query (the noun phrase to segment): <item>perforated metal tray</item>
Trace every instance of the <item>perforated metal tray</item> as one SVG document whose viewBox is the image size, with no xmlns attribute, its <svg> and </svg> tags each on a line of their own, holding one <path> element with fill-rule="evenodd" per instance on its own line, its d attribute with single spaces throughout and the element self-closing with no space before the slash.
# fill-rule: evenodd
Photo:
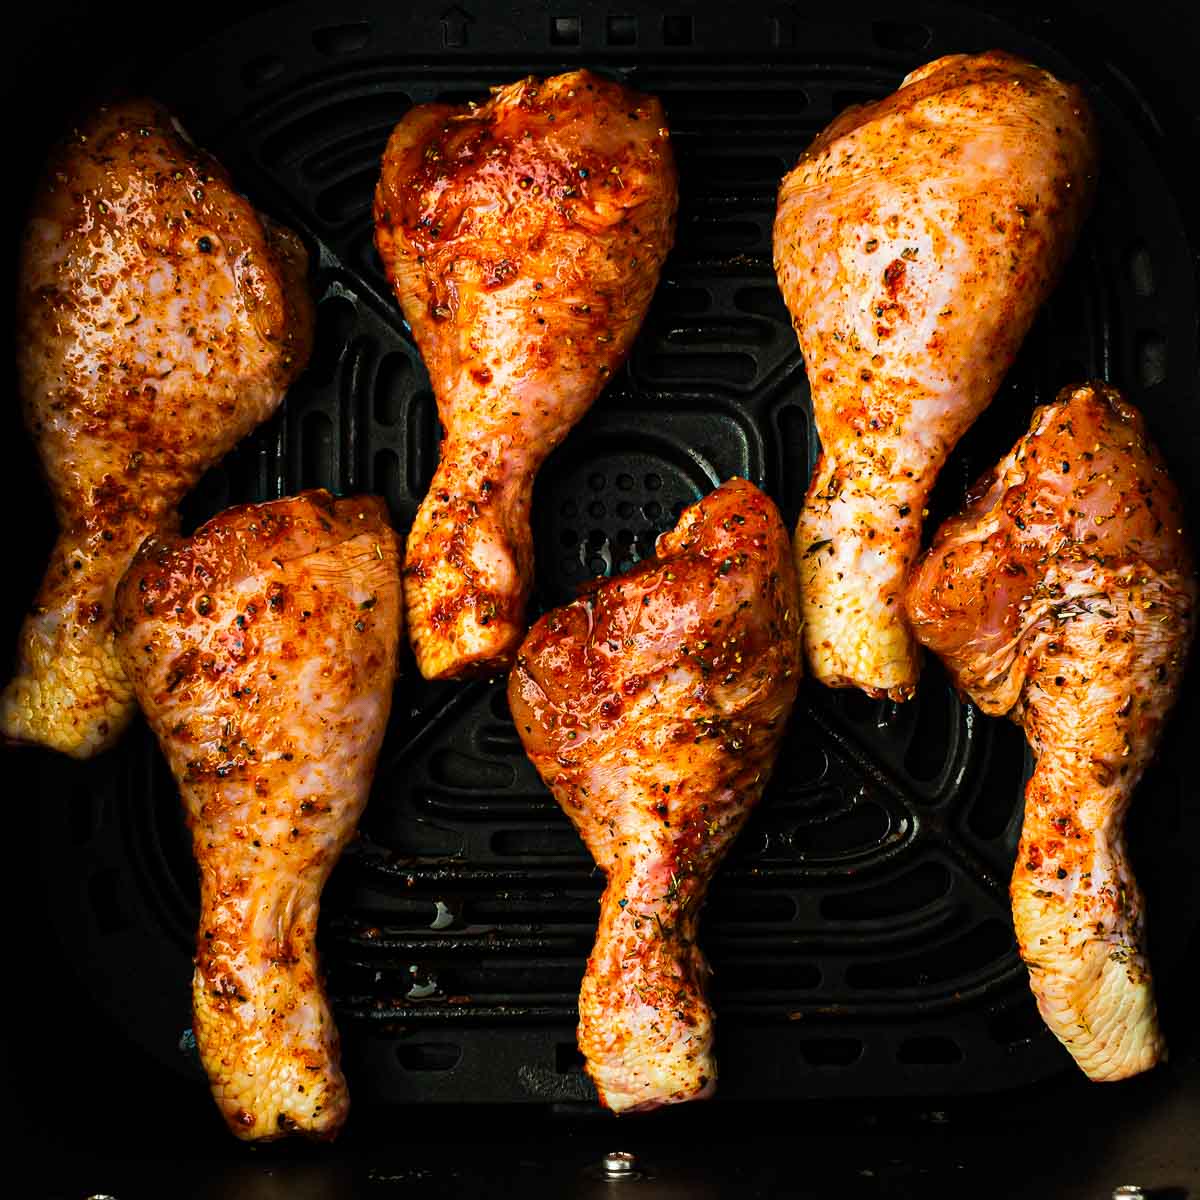
<svg viewBox="0 0 1200 1200">
<path fill-rule="evenodd" d="M 1200 449 L 1200 413 L 1183 403 L 1195 381 L 1197 311 L 1191 247 L 1152 149 L 1156 134 L 1126 82 L 1095 63 L 1071 62 L 1026 34 L 972 11 L 923 4 L 823 11 L 756 3 L 666 11 L 638 4 L 413 6 L 385 4 L 300 4 L 255 17 L 194 52 L 144 66 L 143 80 L 226 165 L 258 206 L 302 233 L 312 252 L 319 314 L 315 358 L 278 415 L 209 475 L 185 507 L 189 525 L 228 505 L 318 486 L 386 495 L 397 528 L 406 530 L 437 462 L 437 418 L 426 374 L 373 254 L 370 202 L 385 138 L 410 103 L 478 98 L 494 83 L 588 64 L 663 98 L 681 171 L 680 235 L 630 362 L 546 466 L 535 492 L 536 611 L 566 601 L 583 580 L 636 563 L 685 505 L 734 473 L 763 485 L 793 523 L 816 451 L 802 362 L 770 269 L 770 233 L 777 183 L 807 143 L 844 105 L 890 92 L 908 69 L 941 53 L 1002 47 L 1087 84 L 1103 126 L 1103 179 L 1095 212 L 1063 284 L 1039 320 L 993 407 L 957 450 L 937 490 L 929 527 L 958 504 L 967 481 L 1010 447 L 1034 406 L 1074 379 L 1101 375 L 1128 390 L 1178 470 Z M 1070 1065 L 1037 1016 L 1011 934 L 1007 890 L 1029 760 L 1019 731 L 960 702 L 931 663 L 914 702 L 901 706 L 805 684 L 773 783 L 714 884 L 702 928 L 719 1020 L 720 1100 L 992 1092 L 1037 1082 Z M 326 893 L 320 942 L 356 1103 L 426 1101 L 595 1103 L 574 1045 L 575 995 L 593 935 L 601 881 L 584 848 L 525 760 L 505 707 L 503 681 L 425 685 L 407 661 L 368 813 Z M 60 936 L 114 1022 L 170 1068 L 200 1076 L 186 1034 L 197 887 L 175 789 L 147 731 L 139 724 L 119 749 L 87 765 L 37 758 L 43 842 L 57 885 L 46 901 Z M 1179 728 L 1136 797 L 1135 858 L 1149 897 L 1154 961 L 1169 1027 L 1200 911 L 1194 891 L 1200 812 L 1186 795 Z"/>
</svg>

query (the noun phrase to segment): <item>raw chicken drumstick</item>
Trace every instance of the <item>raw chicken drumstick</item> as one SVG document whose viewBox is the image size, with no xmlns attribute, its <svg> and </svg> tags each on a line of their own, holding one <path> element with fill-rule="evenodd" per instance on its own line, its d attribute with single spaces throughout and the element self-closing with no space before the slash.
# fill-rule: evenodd
<svg viewBox="0 0 1200 1200">
<path fill-rule="evenodd" d="M 113 590 L 144 536 L 176 527 L 175 506 L 207 469 L 276 409 L 311 352 L 312 306 L 306 290 L 307 255 L 295 235 L 266 221 L 237 193 L 222 166 L 187 141 L 167 111 L 146 99 L 101 108 L 54 153 L 24 234 L 19 271 L 18 371 L 24 412 L 52 492 L 60 531 L 44 581 L 20 635 L 16 673 L 0 699 L 0 734 L 85 758 L 115 742 L 135 711 L 131 687 L 117 660 L 112 631 Z"/>
<path fill-rule="evenodd" d="M 1023 727 L 1038 761 L 1026 792 L 1024 822 L 1011 889 L 1016 937 L 1044 1020 L 1091 1079 L 1116 1080 L 1147 1069 L 1164 1056 L 1144 942 L 1142 899 L 1124 854 L 1123 819 L 1136 784 L 1158 743 L 1164 720 L 1176 696 L 1195 625 L 1197 579 L 1182 525 L 1181 501 L 1135 410 L 1113 389 L 1096 385 L 1065 389 L 1055 403 L 1036 409 L 1030 431 L 990 475 L 978 484 L 965 512 L 944 524 L 913 576 L 906 603 L 917 639 L 941 656 L 956 684 L 988 714 L 1008 714 Z"/>
<path fill-rule="evenodd" d="M 117 599 L 118 648 L 136 694 L 181 789 L 201 878 L 201 917 L 192 992 L 196 1041 L 220 1110 L 239 1139 L 271 1139 L 294 1131 L 330 1138 L 345 1120 L 349 1101 L 339 1062 L 337 1033 L 317 973 L 315 944 L 320 892 L 365 803 L 390 708 L 402 622 L 398 544 L 380 500 L 362 497 L 338 500 L 318 490 L 270 503 L 229 509 L 188 538 L 157 536 L 146 539 L 120 586 Z"/>
<path fill-rule="evenodd" d="M 940 58 L 909 75 L 898 92 L 880 102 L 844 111 L 816 140 L 781 185 L 774 235 L 775 267 L 802 349 L 822 449 L 795 534 L 807 660 L 815 677 L 830 686 L 857 686 L 872 695 L 908 699 L 918 680 L 918 653 L 902 613 L 905 580 L 919 547 L 926 498 L 949 451 L 994 396 L 1036 313 L 1059 276 L 1089 205 L 1098 155 L 1091 117 L 1081 91 L 1010 55 L 989 54 Z"/>
<path fill-rule="evenodd" d="M 675 529 L 658 538 L 656 557 L 540 619 L 521 647 L 508 687 L 511 711 L 528 755 L 607 877 L 597 936 L 580 993 L 579 1045 L 603 1103 L 619 1113 L 709 1096 L 716 1086 L 712 1017 L 703 993 L 708 967 L 695 941 L 699 912 L 710 878 L 767 784 L 795 697 L 800 673 L 799 614 L 788 536 L 773 502 L 745 480 L 734 479 L 685 511 Z"/>
<path fill-rule="evenodd" d="M 581 70 L 542 81 L 530 78 L 499 89 L 482 107 L 420 106 L 399 123 L 386 150 L 375 202 L 376 244 L 430 375 L 445 436 L 439 466 L 407 540 L 405 603 L 418 667 L 426 678 L 453 678 L 507 668 L 526 629 L 524 615 L 532 584 L 533 554 L 529 518 L 534 477 L 544 459 L 588 409 L 628 351 L 646 311 L 674 233 L 676 175 L 660 102 Z"/>
</svg>

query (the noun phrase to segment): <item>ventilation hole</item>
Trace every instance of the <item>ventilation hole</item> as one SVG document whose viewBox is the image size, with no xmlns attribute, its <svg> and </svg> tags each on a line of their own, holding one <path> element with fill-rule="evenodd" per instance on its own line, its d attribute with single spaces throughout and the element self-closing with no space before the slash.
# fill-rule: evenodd
<svg viewBox="0 0 1200 1200">
<path fill-rule="evenodd" d="M 734 296 L 734 305 L 745 312 L 768 317 L 786 323 L 790 323 L 789 315 L 778 288 L 754 287 L 745 287 L 737 290 Z"/>
<path fill-rule="evenodd" d="M 620 490 L 625 491 L 631 490 L 634 485 L 634 480 L 632 476 L 628 474 L 623 473 L 618 475 L 617 480 L 617 485 Z"/>
<path fill-rule="evenodd" d="M 547 827 L 543 829 L 525 830 L 501 830 L 493 833 L 490 843 L 492 851 L 498 855 L 587 858 L 587 854 L 577 834 L 570 828 Z"/>
<path fill-rule="evenodd" d="M 956 938 L 933 949 L 886 961 L 850 963 L 845 972 L 846 983 L 852 987 L 879 989 L 922 987 L 973 974 L 1016 952 L 1011 927 L 998 920 L 987 920 Z"/>
<path fill-rule="evenodd" d="M 643 505 L 642 511 L 644 515 L 648 520 L 655 521 L 662 515 L 663 510 L 661 504 L 656 501 L 650 501 Z"/>
<path fill-rule="evenodd" d="M 90 906 L 98 931 L 103 935 L 111 935 L 129 927 L 132 921 L 123 902 L 119 874 L 115 869 L 107 868 L 96 872 L 89 878 L 88 891 Z"/>
<path fill-rule="evenodd" d="M 892 822 L 887 811 L 874 802 L 859 800 L 849 810 L 821 823 L 792 827 L 783 831 L 787 841 L 803 854 L 825 857 L 859 853 L 865 848 L 876 846 L 887 836 L 892 827 Z"/>
<path fill-rule="evenodd" d="M 384 357 L 377 371 L 375 383 L 375 418 L 379 424 L 390 426 L 398 425 L 402 419 L 404 396 L 409 387 L 412 373 L 412 363 L 405 354 L 392 352 Z"/>
<path fill-rule="evenodd" d="M 368 23 L 361 22 L 327 27 L 314 31 L 312 38 L 315 48 L 324 55 L 335 56 L 353 53 L 365 47 L 370 40 L 371 28 Z"/>
<path fill-rule="evenodd" d="M 1139 242 L 1128 253 L 1127 267 L 1131 283 L 1136 294 L 1141 297 L 1149 297 L 1155 293 L 1155 285 L 1152 259 L 1146 246 Z"/>
<path fill-rule="evenodd" d="M 282 59 L 269 55 L 256 58 L 245 64 L 242 69 L 241 73 L 243 81 L 248 88 L 255 88 L 263 86 L 267 83 L 282 76 L 285 70 L 285 65 Z"/>
<path fill-rule="evenodd" d="M 1162 383 L 1166 379 L 1167 361 L 1167 343 L 1160 335 L 1147 333 L 1139 336 L 1137 348 L 1138 373 L 1142 386 L 1148 388 Z"/>
<path fill-rule="evenodd" d="M 987 768 L 982 772 L 979 790 L 967 814 L 967 825 L 978 838 L 992 840 L 1002 835 L 1021 806 L 1027 749 L 1023 734 L 1018 726 L 1009 722 L 992 722 Z"/>
<path fill-rule="evenodd" d="M 578 544 L 579 539 L 575 530 L 571 529 L 564 529 L 560 534 L 560 544 L 565 547 L 569 548 Z"/>
<path fill-rule="evenodd" d="M 392 449 L 383 448 L 375 452 L 373 460 L 372 491 L 385 497 L 390 509 L 394 512 L 399 508 L 402 497 L 402 484 L 398 457 Z"/>
<path fill-rule="evenodd" d="M 654 474 L 647 474 L 644 480 L 646 489 L 652 491 L 656 491 L 662 488 L 663 482 L 661 476 Z"/>
<path fill-rule="evenodd" d="M 588 482 L 589 486 L 592 490 L 599 491 L 605 488 L 606 484 L 606 479 L 604 475 L 599 473 L 594 473 L 589 476 Z"/>
<path fill-rule="evenodd" d="M 929 1035 L 904 1039 L 898 1047 L 896 1057 L 899 1062 L 914 1065 L 944 1065 L 961 1062 L 964 1056 L 960 1045 L 950 1037 Z"/>
<path fill-rule="evenodd" d="M 432 394 L 427 391 L 418 391 L 413 396 L 408 408 L 407 467 L 407 477 L 415 495 L 423 496 L 428 489 L 433 477 L 438 457 L 438 423 L 436 419 L 436 407 Z"/>
<path fill-rule="evenodd" d="M 602 501 L 594 500 L 588 504 L 588 515 L 595 519 L 603 519 L 606 515 L 606 508 Z"/>
<path fill-rule="evenodd" d="M 857 1038 L 831 1038 L 804 1039 L 795 1044 L 802 1058 L 809 1064 L 815 1066 L 848 1066 L 860 1059 L 864 1051 L 864 1044 Z"/>
<path fill-rule="evenodd" d="M 712 298 L 708 289 L 696 287 L 662 287 L 654 302 L 658 311 L 668 314 L 696 314 L 707 312 L 712 306 Z"/>
<path fill-rule="evenodd" d="M 324 412 L 310 411 L 303 417 L 302 432 L 302 488 L 322 487 L 334 490 L 336 486 L 333 427 L 331 420 Z"/>
<path fill-rule="evenodd" d="M 549 42 L 555 46 L 579 46 L 581 38 L 580 19 L 577 15 L 564 17 L 553 17 L 550 23 Z"/>
<path fill-rule="evenodd" d="M 761 922 L 784 923 L 792 921 L 796 915 L 797 906 L 793 897 L 784 894 L 735 889 L 727 892 L 715 890 L 708 903 L 711 915 L 708 919 L 710 926 L 718 929 L 725 925 L 756 924 Z"/>
<path fill-rule="evenodd" d="M 636 44 L 638 33 L 638 22 L 636 16 L 626 15 L 612 15 L 607 18 L 606 27 L 606 40 L 608 45 L 615 46 L 631 46 Z"/>
<path fill-rule="evenodd" d="M 414 1071 L 448 1071 L 457 1066 L 462 1057 L 462 1047 L 445 1043 L 402 1043 L 395 1048 L 396 1059 L 405 1070 Z"/>
<path fill-rule="evenodd" d="M 651 354 L 643 363 L 647 375 L 661 381 L 692 380 L 717 380 L 730 383 L 747 383 L 753 380 L 757 372 L 757 364 L 753 355 L 745 353 L 701 353 Z"/>
<path fill-rule="evenodd" d="M 832 920 L 872 920 L 915 911 L 947 895 L 951 885 L 951 875 L 943 865 L 936 863 L 925 863 L 901 875 L 869 888 L 852 892 L 832 893 L 822 898 L 820 908 L 822 915 Z"/>
<path fill-rule="evenodd" d="M 952 749 L 957 723 L 952 721 L 953 709 L 957 704 L 950 686 L 937 668 L 931 666 L 925 671 L 916 705 L 916 718 L 915 727 L 904 757 L 905 770 L 915 781 L 930 782 L 942 774 Z"/>
<path fill-rule="evenodd" d="M 555 1069 L 557 1074 L 580 1074 L 584 1072 L 586 1060 L 575 1043 L 558 1043 L 555 1049 Z"/>
<path fill-rule="evenodd" d="M 713 991 L 724 995 L 749 992 L 757 994 L 764 990 L 793 991 L 814 989 L 820 986 L 822 979 L 821 969 L 810 960 L 800 959 L 788 961 L 778 957 L 770 959 L 740 955 L 723 955 L 714 946 L 712 954 L 714 968 Z"/>
<path fill-rule="evenodd" d="M 932 31 L 924 25 L 913 22 L 885 21 L 872 22 L 872 34 L 877 45 L 885 49 L 906 53 L 921 51 L 931 42 Z"/>
<path fill-rule="evenodd" d="M 667 46 L 689 46 L 693 44 L 694 33 L 692 16 L 688 14 L 672 14 L 664 16 L 663 23 L 663 43 Z"/>
<path fill-rule="evenodd" d="M 430 761 L 430 776 L 433 781 L 445 787 L 478 791 L 491 791 L 513 787 L 515 780 L 515 770 L 510 764 L 492 762 L 462 753 L 456 750 L 443 750 L 435 754 Z"/>
<path fill-rule="evenodd" d="M 607 536 L 603 530 L 599 529 L 593 529 L 589 531 L 587 542 L 589 546 L 595 549 L 599 549 L 605 545 L 607 541 Z"/>
</svg>

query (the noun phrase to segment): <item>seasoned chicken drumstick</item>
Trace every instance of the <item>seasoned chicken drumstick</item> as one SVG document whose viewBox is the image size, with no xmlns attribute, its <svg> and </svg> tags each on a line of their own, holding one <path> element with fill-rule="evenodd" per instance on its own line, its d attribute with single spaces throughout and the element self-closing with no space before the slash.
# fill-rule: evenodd
<svg viewBox="0 0 1200 1200">
<path fill-rule="evenodd" d="M 144 536 L 175 527 L 174 507 L 204 471 L 275 410 L 311 351 L 312 306 L 305 287 L 307 255 L 295 235 L 267 222 L 237 193 L 223 167 L 184 138 L 168 112 L 152 101 L 136 100 L 101 109 L 53 154 L 25 231 L 19 270 L 18 372 L 24 411 L 53 494 L 60 531 L 43 584 L 21 632 L 16 673 L 0 699 L 0 734 L 85 757 L 115 742 L 136 708 L 113 646 L 112 592 Z"/>
<path fill-rule="evenodd" d="M 160 535 L 144 542 L 117 595 L 118 648 L 139 700 L 180 786 L 201 874 L 201 913 L 192 1000 L 197 1044 L 221 1112 L 239 1139 L 269 1139 L 295 1131 L 319 1137 L 333 1136 L 346 1118 L 349 1098 L 339 1064 L 337 1033 L 318 978 L 315 943 L 320 892 L 365 803 L 390 706 L 402 628 L 398 545 L 380 500 L 360 497 L 335 501 L 325 492 L 307 492 L 295 498 L 227 510 L 187 539 Z"/>
<path fill-rule="evenodd" d="M 765 787 L 796 695 L 800 661 L 797 597 L 788 537 L 773 503 L 752 485 L 736 478 L 684 512 L 676 528 L 658 538 L 656 557 L 539 620 L 522 645 L 509 684 L 510 708 L 527 753 L 607 876 L 596 940 L 580 994 L 579 1045 L 603 1103 L 619 1113 L 709 1096 L 715 1088 L 712 1017 L 703 996 L 707 965 L 695 942 L 699 911 L 711 876 Z"/>
<path fill-rule="evenodd" d="M 1197 583 L 1177 492 L 1145 434 L 1141 416 L 1112 389 L 1098 385 L 1065 389 L 1055 403 L 1036 409 L 1030 431 L 977 489 L 964 513 L 944 524 L 914 574 L 906 603 L 916 637 L 942 657 L 954 680 L 986 713 L 1011 715 L 1024 729 L 1038 761 L 1026 792 L 1024 822 L 1011 889 L 1016 934 L 1042 1016 L 1091 1079 L 1116 1080 L 1149 1068 L 1164 1055 L 1145 950 L 1141 896 L 1125 857 L 1123 819 L 1136 784 L 1157 745 L 1165 717 L 1175 699 L 1195 624 Z"/>
<path fill-rule="evenodd" d="M 904 582 L 919 545 L 925 502 L 948 452 L 992 399 L 1071 248 L 1089 204 L 1096 164 L 1096 144 L 1090 115 L 1080 90 L 1003 53 L 941 58 L 910 74 L 898 91 L 881 102 L 844 111 L 816 140 L 781 186 L 774 235 L 775 267 L 803 352 L 822 449 L 795 534 L 807 662 L 820 681 L 901 699 L 911 696 L 918 676 L 917 652 L 902 613 Z"/>
<path fill-rule="evenodd" d="M 405 586 L 410 631 L 419 669 L 426 678 L 460 677 L 508 667 L 523 634 L 533 561 L 529 514 L 534 478 L 542 462 L 586 411 L 628 351 L 647 308 L 674 231 L 677 180 L 659 101 L 581 70 L 543 81 L 529 78 L 498 90 L 487 104 L 467 109 L 434 104 L 415 108 L 397 125 L 386 150 L 375 202 L 376 244 L 429 372 L 445 434 L 439 466 L 408 538 Z"/>
</svg>

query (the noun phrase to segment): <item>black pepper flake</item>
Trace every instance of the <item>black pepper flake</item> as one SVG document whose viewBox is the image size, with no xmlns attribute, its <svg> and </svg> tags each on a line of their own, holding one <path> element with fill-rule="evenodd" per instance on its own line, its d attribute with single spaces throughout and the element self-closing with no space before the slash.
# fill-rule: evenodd
<svg viewBox="0 0 1200 1200">
<path fill-rule="evenodd" d="M 213 249 L 213 244 L 211 239 L 206 235 L 199 238 L 197 242 L 197 248 L 202 253 L 211 253 Z"/>
</svg>

